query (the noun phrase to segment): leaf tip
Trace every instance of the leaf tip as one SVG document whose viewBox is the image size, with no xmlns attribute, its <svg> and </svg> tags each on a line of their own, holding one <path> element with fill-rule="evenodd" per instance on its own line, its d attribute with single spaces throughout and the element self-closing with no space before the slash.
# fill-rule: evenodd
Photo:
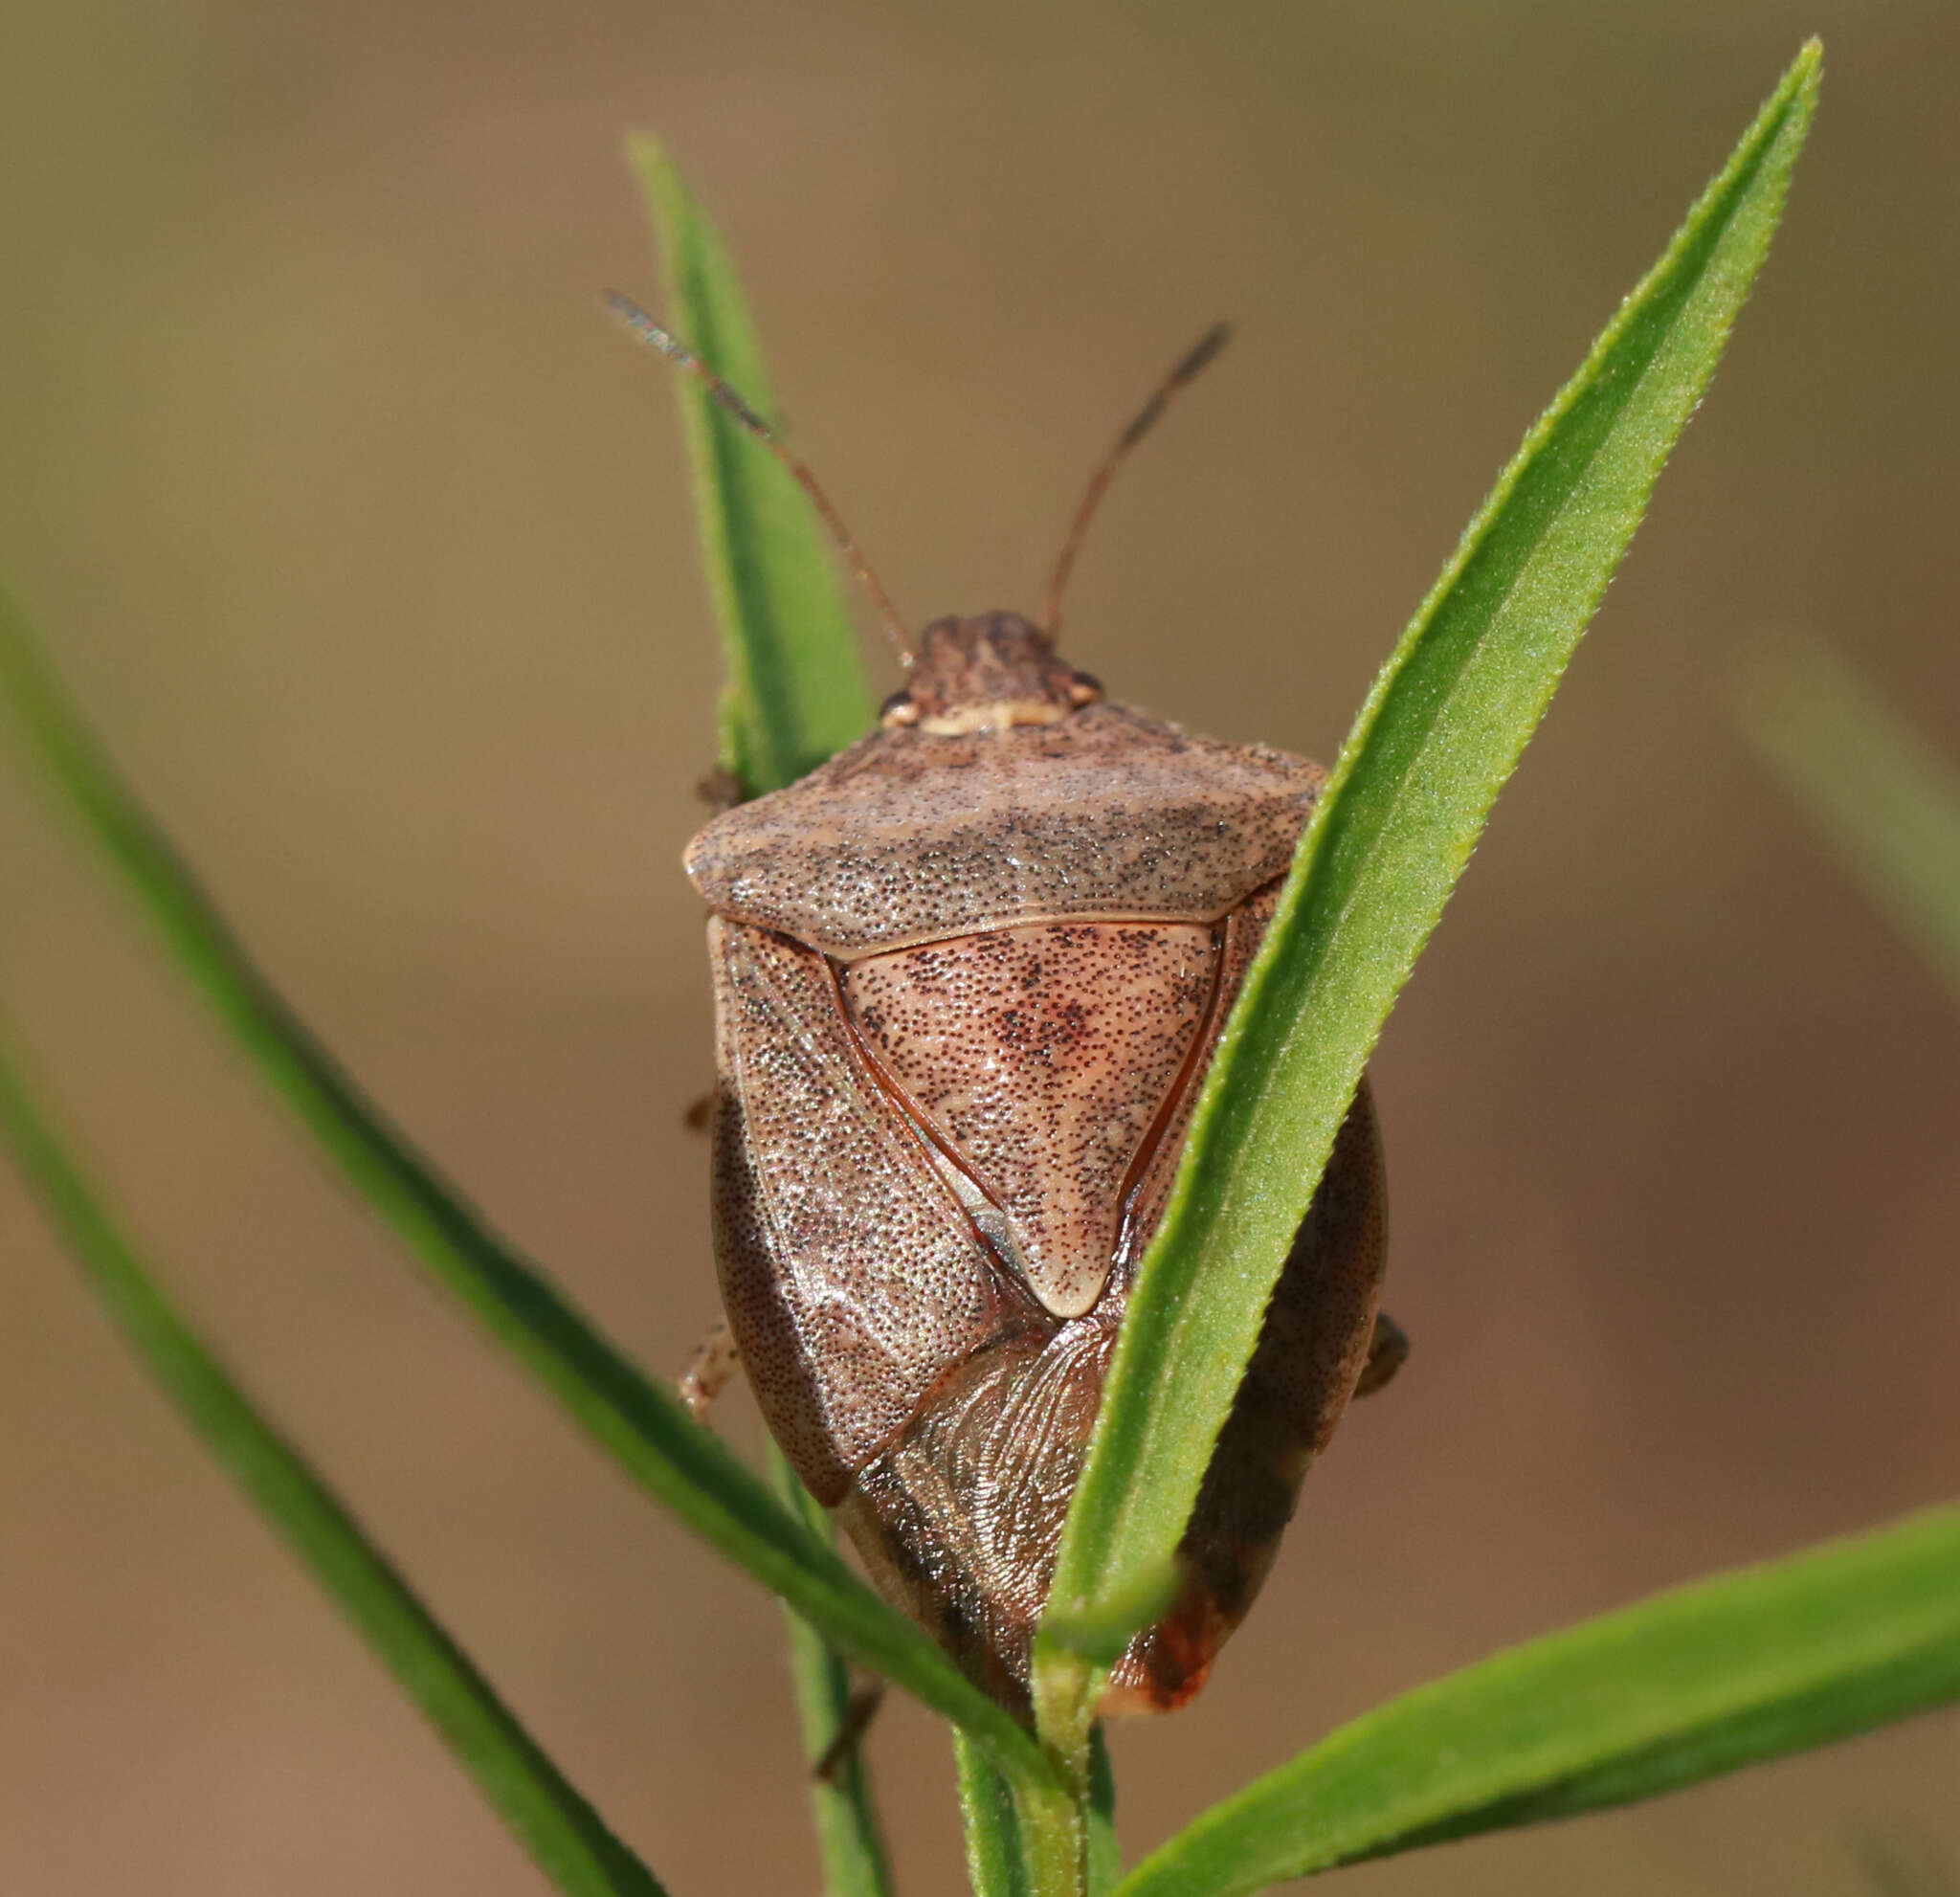
<svg viewBox="0 0 1960 1897">
<path fill-rule="evenodd" d="M 622 145 L 628 164 L 635 168 L 667 166 L 670 162 L 664 143 L 656 132 L 643 128 L 629 128 L 622 137 Z"/>
<path fill-rule="evenodd" d="M 624 160 L 656 226 L 657 234 L 664 244 L 668 228 L 679 221 L 688 208 L 680 174 L 664 141 L 657 133 L 645 128 L 633 128 L 625 134 L 622 143 Z"/>
</svg>

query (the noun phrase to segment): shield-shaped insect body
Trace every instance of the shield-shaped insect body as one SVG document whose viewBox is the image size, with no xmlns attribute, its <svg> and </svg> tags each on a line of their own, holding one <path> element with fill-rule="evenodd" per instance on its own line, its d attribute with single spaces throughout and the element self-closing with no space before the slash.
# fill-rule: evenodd
<svg viewBox="0 0 1960 1897">
<path fill-rule="evenodd" d="M 1324 781 L 1320 766 L 1270 748 L 1213 743 L 1114 703 L 1054 650 L 1061 592 L 1085 529 L 1117 465 L 1227 339 L 1219 324 L 1175 366 L 1091 479 L 1056 569 L 1039 626 L 1011 612 L 935 621 L 912 650 L 891 603 L 808 469 L 736 393 L 644 310 L 612 297 L 628 328 L 688 371 L 802 483 L 868 589 L 911 672 L 873 733 L 792 785 L 724 813 L 689 845 L 686 867 L 709 906 L 719 1067 L 712 1117 L 715 1248 L 728 1320 L 768 1427 L 813 1495 L 837 1513 L 880 1591 L 922 1621 L 988 1691 L 1025 1713 L 1031 1645 L 1136 1269 L 1165 1210 L 1194 1103 Z M 1376 1307 L 1386 1246 L 1384 1178 L 1372 1105 L 1364 1081 L 1282 1268 L 1248 1371 L 1209 1464 L 1183 1545 L 1180 1593 L 1118 1661 L 1103 1709 L 1171 1709 L 1195 1693 L 1265 1577 L 1307 1467 L 1355 1394 L 1387 1380 L 1407 1346 Z"/>
<path fill-rule="evenodd" d="M 768 1426 L 813 1493 L 838 1515 L 880 1588 L 927 1627 L 999 1699 L 1025 1707 L 1031 1641 L 1138 1261 L 1163 1212 L 1197 1092 L 1325 776 L 1317 765 L 1272 749 L 1212 743 L 1111 703 L 1026 618 L 999 614 L 929 625 L 905 691 L 887 703 L 880 729 L 789 788 L 724 813 L 694 838 L 686 866 L 708 904 L 720 1063 L 713 1129 L 714 1235 L 726 1312 Z M 1164 1618 L 1135 1639 L 1114 1672 L 1109 1707 L 1172 1707 L 1194 1692 L 1265 1576 L 1308 1462 L 1329 1436 L 1369 1364 L 1385 1248 L 1384 1174 L 1365 1085 L 1287 1261 L 1185 1541 L 1184 1588 Z"/>
</svg>

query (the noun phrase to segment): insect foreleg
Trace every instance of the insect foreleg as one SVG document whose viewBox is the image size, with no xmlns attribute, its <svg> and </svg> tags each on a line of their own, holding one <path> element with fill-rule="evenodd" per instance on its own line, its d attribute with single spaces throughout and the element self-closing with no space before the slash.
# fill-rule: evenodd
<svg viewBox="0 0 1960 1897">
<path fill-rule="evenodd" d="M 697 1422 L 706 1422 L 708 1410 L 741 1367 L 741 1356 L 728 1325 L 724 1322 L 715 1325 L 697 1345 L 678 1384 L 679 1396 Z"/>
</svg>

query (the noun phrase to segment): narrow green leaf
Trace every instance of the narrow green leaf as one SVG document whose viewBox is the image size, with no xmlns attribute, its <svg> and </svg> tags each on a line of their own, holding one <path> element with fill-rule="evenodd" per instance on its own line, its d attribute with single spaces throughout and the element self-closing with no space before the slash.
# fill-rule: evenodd
<svg viewBox="0 0 1960 1897">
<path fill-rule="evenodd" d="M 1790 637 L 1758 650 L 1743 678 L 1738 712 L 1742 730 L 1820 832 L 1956 986 L 1960 986 L 1960 771 L 1830 648 L 1816 639 Z"/>
<path fill-rule="evenodd" d="M 725 671 L 721 761 L 750 795 L 792 782 L 871 727 L 874 710 L 851 620 L 820 525 L 791 477 L 689 377 L 676 374 L 674 381 L 694 472 L 697 510 L 710 591 L 721 632 Z M 638 133 L 628 140 L 628 158 L 647 207 L 661 256 L 671 327 L 773 426 L 776 420 L 770 382 L 736 274 L 718 234 L 656 137 Z"/>
<path fill-rule="evenodd" d="M 815 1768 L 827 1758 L 845 1725 L 853 1692 L 846 1663 L 816 1630 L 786 1605 L 791 1666 L 806 1763 L 811 1767 L 810 1792 L 827 1897 L 890 1897 L 889 1872 L 867 1765 L 858 1745 L 829 1778 L 816 1776 Z M 774 1493 L 816 1539 L 832 1545 L 835 1531 L 827 1514 L 809 1493 L 773 1441 L 768 1446 L 769 1478 Z"/>
<path fill-rule="evenodd" d="M 1960 1698 L 1960 1507 L 1947 1506 L 1787 1558 L 1677 1590 L 1503 1654 L 1387 1703 L 1206 1813 L 1147 1860 L 1119 1886 L 1119 1897 L 1231 1897 L 1331 1866 L 1488 1831 L 1618 1805 L 1832 1741 Z"/>
<path fill-rule="evenodd" d="M 1015 1806 L 1008 1783 L 982 1751 L 964 1734 L 955 1730 L 953 1739 L 969 1881 L 973 1897 L 1036 1897 L 1025 1862 Z"/>
<path fill-rule="evenodd" d="M 1051 1602 L 1071 1618 L 1095 1617 L 1173 1551 L 1191 1513 L 1204 1467 L 1249 1358 L 1272 1286 L 1385 1018 L 1638 522 L 1662 463 L 1699 401 L 1770 243 L 1815 100 L 1821 49 L 1804 50 L 1655 267 L 1624 302 L 1575 376 L 1529 433 L 1381 674 L 1345 747 L 1204 1089 L 1171 1202 L 1131 1299 L 1088 1461 L 1068 1520 Z"/>
<path fill-rule="evenodd" d="M 760 1478 L 597 1330 L 538 1266 L 503 1240 L 362 1093 L 256 967 L 167 836 L 137 803 L 61 693 L 11 605 L 0 598 L 0 691 L 21 714 L 41 762 L 130 882 L 232 1036 L 360 1194 L 634 1481 L 728 1559 L 778 1594 L 839 1647 L 967 1729 L 1017 1778 L 1051 1785 L 1055 1774 L 1024 1728 L 960 1673 L 921 1630 L 890 1608 L 777 1503 Z"/>
<path fill-rule="evenodd" d="M 4 1054 L 0 1052 L 0 1132 L 56 1231 L 138 1361 L 422 1711 L 531 1857 L 558 1888 L 576 1897 L 659 1897 L 662 1886 L 554 1766 L 463 1652 L 301 1455 L 266 1421 L 158 1287 L 77 1170 Z"/>
</svg>

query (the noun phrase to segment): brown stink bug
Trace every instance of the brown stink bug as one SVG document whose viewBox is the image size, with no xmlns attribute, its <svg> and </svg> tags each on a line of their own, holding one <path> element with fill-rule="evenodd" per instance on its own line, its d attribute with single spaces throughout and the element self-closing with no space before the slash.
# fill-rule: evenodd
<svg viewBox="0 0 1960 1897">
<path fill-rule="evenodd" d="M 1058 597 L 1083 529 L 1116 465 L 1226 337 L 1221 325 L 1180 363 L 1099 469 L 1078 512 L 1039 624 L 1009 612 L 940 619 L 925 627 L 878 729 L 795 784 L 721 814 L 689 845 L 685 867 L 708 905 L 719 1057 L 712 1122 L 714 1238 L 726 1315 L 768 1427 L 815 1498 L 836 1512 L 880 1590 L 923 1623 L 989 1691 L 1026 1712 L 1030 1645 L 1136 1268 L 1165 1206 L 1197 1092 L 1325 774 L 1315 763 L 1266 748 L 1213 743 L 1115 703 L 1055 651 Z M 1364 1082 L 1288 1258 L 1185 1539 L 1182 1593 L 1116 1665 L 1104 1709 L 1171 1709 L 1194 1694 L 1266 1575 L 1306 1469 L 1356 1393 L 1387 1379 L 1407 1347 L 1376 1307 L 1386 1244 L 1384 1176 L 1374 1116 Z M 750 410 L 643 311 L 614 300 L 628 325 L 702 381 L 807 486 L 894 629 L 897 615 L 810 475 Z"/>
</svg>

